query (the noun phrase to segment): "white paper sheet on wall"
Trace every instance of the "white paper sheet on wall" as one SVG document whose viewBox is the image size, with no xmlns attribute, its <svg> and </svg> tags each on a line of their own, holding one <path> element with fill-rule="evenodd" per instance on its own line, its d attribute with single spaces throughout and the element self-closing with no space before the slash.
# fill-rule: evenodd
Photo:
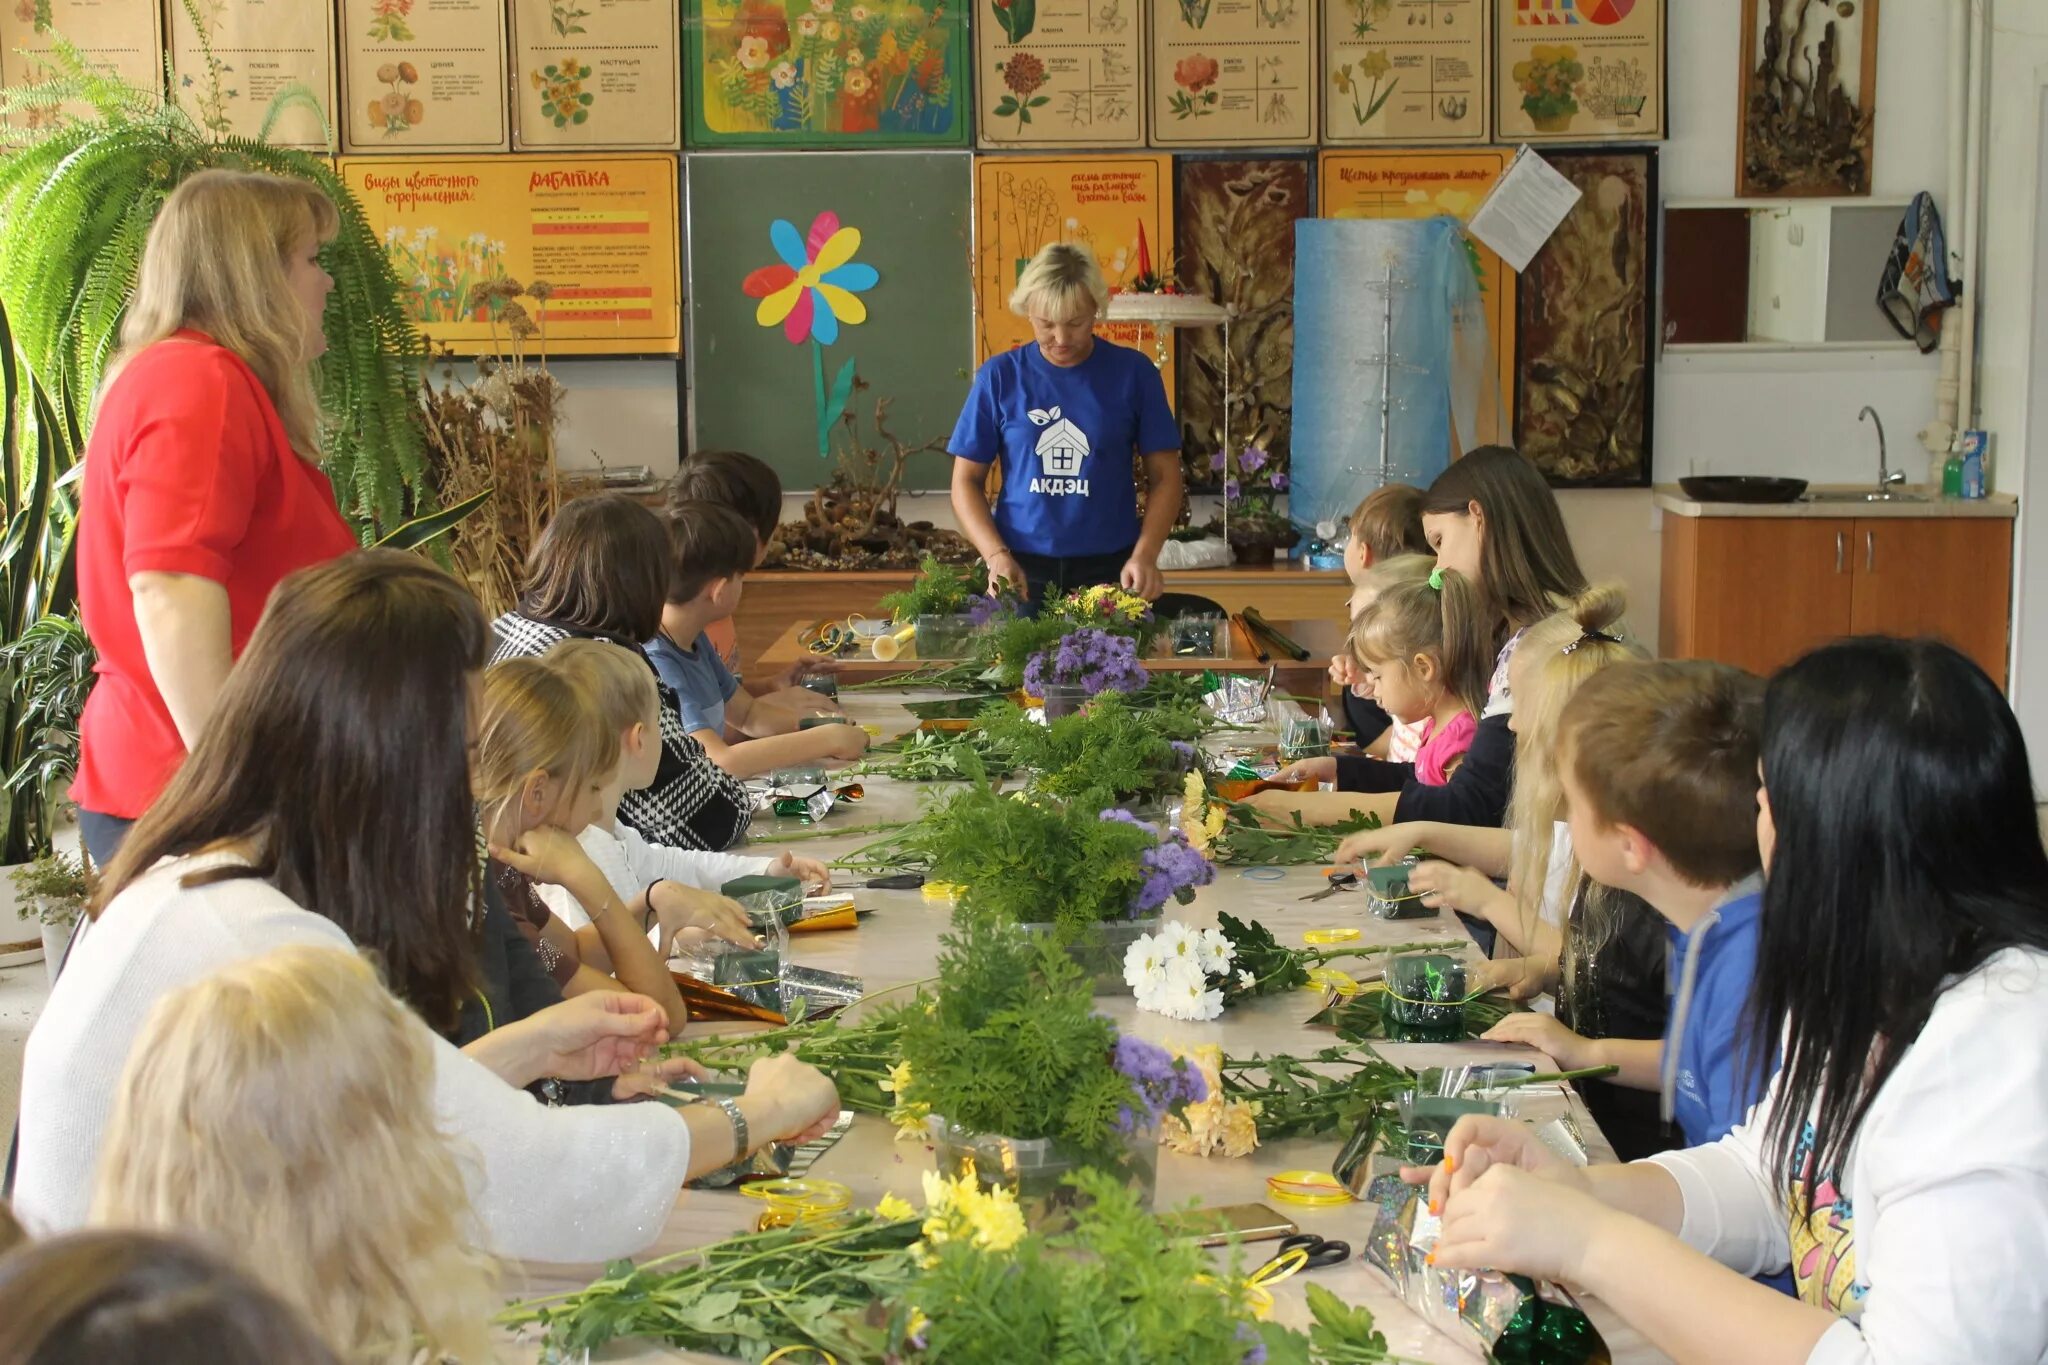
<svg viewBox="0 0 2048 1365">
<path fill-rule="evenodd" d="M 1470 233 L 1496 253 L 1519 274 L 1524 270 L 1582 196 L 1581 190 L 1525 144 L 1467 224 Z"/>
</svg>

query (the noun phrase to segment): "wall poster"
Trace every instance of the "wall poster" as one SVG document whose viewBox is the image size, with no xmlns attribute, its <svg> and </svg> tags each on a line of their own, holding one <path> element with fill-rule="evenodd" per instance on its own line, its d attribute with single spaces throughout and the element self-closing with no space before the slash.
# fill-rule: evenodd
<svg viewBox="0 0 2048 1365">
<path fill-rule="evenodd" d="M 1246 145 L 1275 146 L 1314 143 L 1317 133 L 1317 53 L 1321 0 L 1153 0 L 1150 19 L 1149 108 L 1151 145 L 1199 147 Z"/>
<path fill-rule="evenodd" d="M 1496 0 L 1493 139 L 1500 143 L 1658 141 L 1665 135 L 1666 35 L 1664 0 Z"/>
<path fill-rule="evenodd" d="M 47 79 L 56 74 L 50 52 L 59 37 L 77 47 L 88 64 L 148 90 L 162 89 L 162 18 L 156 0 L 12 0 L 0 6 L 0 85 L 11 87 Z M 29 129 L 82 109 L 74 105 L 52 109 L 22 111 L 11 119 Z"/>
<path fill-rule="evenodd" d="M 522 282 L 530 295 L 537 280 L 551 286 L 542 317 L 548 354 L 607 355 L 674 355 L 680 351 L 678 161 L 668 154 L 453 157 L 342 157 L 340 176 L 357 195 L 399 278 L 413 284 L 408 311 L 428 338 L 468 355 L 507 345 L 496 302 L 478 288 L 507 277 Z"/>
<path fill-rule="evenodd" d="M 510 147 L 505 6 L 502 0 L 340 0 L 346 117 L 342 121 L 343 151 L 351 153 L 401 153 L 504 150 Z"/>
<path fill-rule="evenodd" d="M 1326 0 L 1324 30 L 1324 140 L 1333 143 L 1396 142 L 1418 144 L 1486 141 L 1491 57 L 1486 24 L 1492 0 Z"/>
<path fill-rule="evenodd" d="M 679 6 L 673 0 L 512 0 L 514 139 L 518 149 L 566 147 L 630 149 L 677 149 L 682 145 L 680 93 L 681 35 Z"/>
<path fill-rule="evenodd" d="M 273 144 L 320 152 L 331 149 L 322 116 L 330 128 L 335 120 L 338 75 L 332 7 L 307 5 L 300 0 L 194 0 L 190 10 L 183 0 L 170 0 L 172 74 L 180 99 L 202 127 L 217 136 L 259 137 L 276 94 L 293 83 L 305 86 L 319 103 L 320 113 L 296 104 L 282 110 L 267 139 Z M 213 63 L 210 69 L 201 37 L 211 49 Z M 194 26 L 191 11 L 196 11 L 205 32 Z"/>
<path fill-rule="evenodd" d="M 1144 76 L 1146 40 L 1142 3 L 1133 0 L 976 0 L 976 128 L 978 145 L 989 148 L 1140 147 L 1144 144 Z"/>
</svg>

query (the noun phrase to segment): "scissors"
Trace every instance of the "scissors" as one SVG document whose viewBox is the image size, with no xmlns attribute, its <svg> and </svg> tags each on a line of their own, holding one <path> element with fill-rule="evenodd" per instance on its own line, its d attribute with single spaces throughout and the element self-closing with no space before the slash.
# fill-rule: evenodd
<svg viewBox="0 0 2048 1365">
<path fill-rule="evenodd" d="M 1313 1233 L 1298 1233 L 1282 1240 L 1276 1255 L 1252 1275 L 1255 1282 L 1269 1285 L 1300 1270 L 1309 1270 L 1342 1264 L 1350 1258 L 1351 1248 L 1347 1242 L 1327 1240 Z"/>
<path fill-rule="evenodd" d="M 1312 902 L 1324 900 L 1342 891 L 1354 891 L 1358 889 L 1359 879 L 1357 873 L 1346 871 L 1329 871 L 1327 875 L 1328 885 L 1323 889 L 1301 897 L 1300 900 Z"/>
</svg>

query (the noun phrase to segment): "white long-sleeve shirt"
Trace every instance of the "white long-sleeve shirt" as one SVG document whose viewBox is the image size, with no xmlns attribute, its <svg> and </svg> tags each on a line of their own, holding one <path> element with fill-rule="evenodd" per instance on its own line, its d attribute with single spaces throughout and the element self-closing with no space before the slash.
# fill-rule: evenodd
<svg viewBox="0 0 2048 1365">
<path fill-rule="evenodd" d="M 29 1228 L 48 1235 L 84 1225 L 106 1128 L 129 1052 L 157 999 L 230 962 L 292 944 L 353 947 L 335 923 L 301 908 L 267 883 L 245 878 L 190 888 L 178 885 L 183 875 L 230 860 L 214 855 L 167 861 L 124 890 L 82 934 L 26 1045 L 21 1096 L 21 1145 L 15 1208 Z M 486 1248 L 502 1258 L 593 1263 L 637 1252 L 653 1241 L 671 1211 L 688 1170 L 689 1131 L 672 1110 L 659 1104 L 548 1108 L 437 1036 L 434 1041 L 437 1122 L 461 1155 Z"/>
<path fill-rule="evenodd" d="M 1794 1188 L 1764 1164 L 1763 1138 L 1778 1096 L 1775 1085 L 1744 1124 L 1716 1143 L 1650 1158 L 1673 1175 L 1684 1197 L 1682 1241 L 1745 1275 L 1792 1268 L 1801 1298 L 1842 1315 L 1808 1357 L 1812 1365 L 1920 1365 L 1935 1361 L 2003 1365 L 2048 1361 L 2048 1247 L 2048 953 L 2010 948 L 1948 986 L 1868 1112 L 1842 1172 L 1819 1172 L 1798 1182 L 1812 1216 L 1793 1226 Z"/>
<path fill-rule="evenodd" d="M 578 835 L 578 842 L 604 876 L 621 904 L 628 904 L 657 880 L 667 880 L 714 892 L 730 880 L 765 873 L 774 858 L 684 849 L 651 844 L 630 827 L 619 821 L 610 832 L 592 823 Z M 542 885 L 538 888 L 546 906 L 573 931 L 590 923 L 587 912 L 571 893 L 559 886 Z"/>
</svg>

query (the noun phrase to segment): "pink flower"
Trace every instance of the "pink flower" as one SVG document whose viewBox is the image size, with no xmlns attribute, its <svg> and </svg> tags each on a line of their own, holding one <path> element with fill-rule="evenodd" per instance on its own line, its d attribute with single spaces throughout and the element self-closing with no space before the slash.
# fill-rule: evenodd
<svg viewBox="0 0 2048 1365">
<path fill-rule="evenodd" d="M 1191 93 L 1199 93 L 1217 80 L 1220 74 L 1220 65 L 1215 58 L 1199 54 L 1180 59 L 1175 65 L 1174 76 L 1176 83 Z"/>
</svg>

